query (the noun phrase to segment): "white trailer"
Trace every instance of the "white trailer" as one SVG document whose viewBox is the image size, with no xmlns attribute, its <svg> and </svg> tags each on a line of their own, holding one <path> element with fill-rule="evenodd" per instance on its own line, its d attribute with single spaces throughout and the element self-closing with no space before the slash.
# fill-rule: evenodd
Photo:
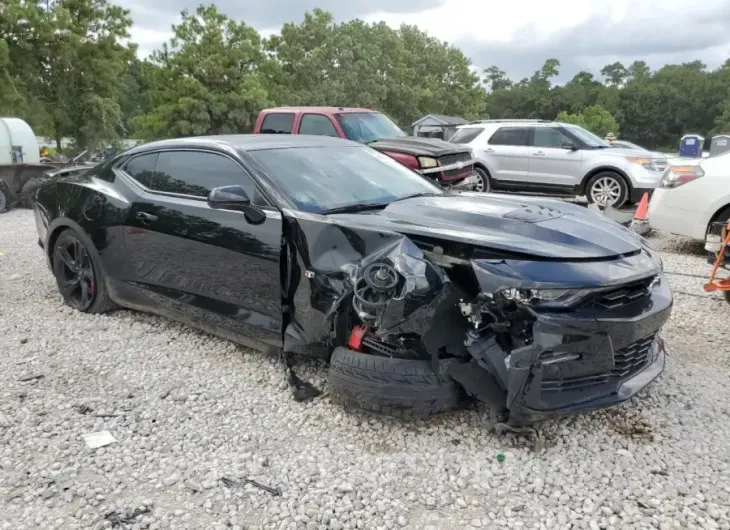
<svg viewBox="0 0 730 530">
<path fill-rule="evenodd" d="M 23 119 L 5 117 L 7 118 L 0 118 L 0 165 L 5 164 L 36 164 L 40 163 L 40 155 L 39 146 L 35 134 L 29 125 Z"/>
</svg>

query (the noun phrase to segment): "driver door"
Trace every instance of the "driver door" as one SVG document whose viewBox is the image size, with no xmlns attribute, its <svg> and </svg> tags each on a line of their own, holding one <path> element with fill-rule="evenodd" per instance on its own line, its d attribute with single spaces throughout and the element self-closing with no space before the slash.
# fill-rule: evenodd
<svg viewBox="0 0 730 530">
<path fill-rule="evenodd" d="M 144 291 L 154 310 L 170 311 L 203 328 L 210 327 L 243 343 L 256 347 L 262 344 L 280 346 L 282 338 L 282 316 L 280 268 L 282 221 L 281 212 L 270 205 L 260 193 L 253 179 L 235 159 L 216 151 L 173 150 L 158 152 L 151 173 L 148 159 L 146 171 L 137 171 L 133 157 L 122 170 L 144 188 L 130 209 L 126 222 L 125 241 L 130 267 L 129 280 Z M 237 184 L 244 188 L 254 204 L 264 210 L 267 217 L 259 224 L 250 224 L 242 212 L 209 208 L 206 199 L 212 188 Z"/>
</svg>

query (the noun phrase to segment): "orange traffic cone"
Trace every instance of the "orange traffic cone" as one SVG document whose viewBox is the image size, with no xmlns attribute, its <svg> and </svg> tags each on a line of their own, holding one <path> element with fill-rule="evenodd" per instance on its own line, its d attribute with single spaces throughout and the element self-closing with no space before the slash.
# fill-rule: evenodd
<svg viewBox="0 0 730 530">
<path fill-rule="evenodd" d="M 646 234 L 649 230 L 648 216 L 649 196 L 648 192 L 645 191 L 635 213 L 634 218 L 630 226 L 633 231 L 641 235 Z"/>
</svg>

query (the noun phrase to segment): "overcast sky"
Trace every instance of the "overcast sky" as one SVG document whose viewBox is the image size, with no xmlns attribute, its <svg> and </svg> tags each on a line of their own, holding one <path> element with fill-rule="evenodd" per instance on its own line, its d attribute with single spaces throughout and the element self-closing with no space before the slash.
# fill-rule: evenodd
<svg viewBox="0 0 730 530">
<path fill-rule="evenodd" d="M 558 3 L 535 0 L 220 0 L 213 2 L 228 16 L 244 21 L 267 35 L 277 30 L 286 21 L 302 21 L 305 12 L 316 7 L 332 12 L 338 21 L 360 18 L 369 21 L 385 21 L 394 28 L 404 23 L 417 25 L 431 35 L 459 46 L 479 69 L 496 64 L 515 79 L 530 76 L 547 58 L 556 57 L 561 61 L 560 81 L 568 80 L 581 69 L 598 74 L 603 65 L 618 61 L 628 64 L 634 60 L 645 60 L 652 68 L 699 59 L 711 67 L 717 67 L 730 57 L 730 0 L 707 0 L 693 4 L 685 0 L 562 0 Z M 152 3 L 141 0 L 115 0 L 130 10 L 135 24 L 132 33 L 133 40 L 139 44 L 141 55 L 146 55 L 170 37 L 170 25 L 176 22 L 182 8 L 193 10 L 200 2 L 196 0 L 158 0 Z"/>
</svg>

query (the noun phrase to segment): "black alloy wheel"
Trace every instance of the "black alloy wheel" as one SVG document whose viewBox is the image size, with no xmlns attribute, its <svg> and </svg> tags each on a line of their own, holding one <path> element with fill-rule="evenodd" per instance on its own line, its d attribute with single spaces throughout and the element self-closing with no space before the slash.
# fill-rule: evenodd
<svg viewBox="0 0 730 530">
<path fill-rule="evenodd" d="M 73 308 L 86 313 L 93 305 L 97 296 L 94 265 L 89 253 L 80 239 L 69 230 L 60 235 L 54 247 L 53 256 L 53 268 L 59 289 L 66 303 Z"/>
</svg>

